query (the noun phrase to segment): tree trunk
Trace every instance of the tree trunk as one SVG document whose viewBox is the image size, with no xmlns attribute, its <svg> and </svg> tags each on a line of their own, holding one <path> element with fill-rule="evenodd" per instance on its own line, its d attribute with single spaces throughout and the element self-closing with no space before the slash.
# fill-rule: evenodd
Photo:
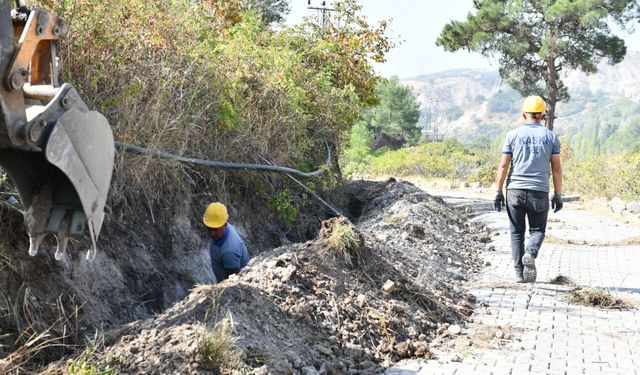
<svg viewBox="0 0 640 375">
<path fill-rule="evenodd" d="M 547 106 L 547 113 L 546 126 L 549 130 L 553 131 L 554 126 L 555 114 L 555 108 L 557 101 L 558 90 L 557 79 L 557 72 L 554 60 L 555 60 L 551 53 L 547 59 L 547 73 L 546 82 L 548 93 L 548 97 L 546 98 Z"/>
</svg>

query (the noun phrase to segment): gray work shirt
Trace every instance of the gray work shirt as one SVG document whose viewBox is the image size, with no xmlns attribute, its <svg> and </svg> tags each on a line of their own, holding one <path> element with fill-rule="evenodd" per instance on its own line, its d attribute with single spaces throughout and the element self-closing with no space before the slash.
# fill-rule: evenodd
<svg viewBox="0 0 640 375">
<path fill-rule="evenodd" d="M 210 252 L 212 268 L 218 282 L 220 282 L 228 278 L 230 274 L 228 270 L 236 270 L 245 267 L 249 261 L 249 256 L 248 251 L 243 241 L 233 226 L 228 223 L 226 232 L 222 239 L 218 240 L 210 240 Z"/>
<path fill-rule="evenodd" d="M 551 172 L 550 163 L 551 155 L 560 153 L 560 142 L 557 136 L 548 129 L 540 124 L 526 124 L 515 129 L 509 132 L 507 136 L 502 150 L 502 154 L 507 154 L 512 156 L 509 174 L 507 181 L 507 189 L 522 189 L 549 192 L 549 179 Z"/>
</svg>

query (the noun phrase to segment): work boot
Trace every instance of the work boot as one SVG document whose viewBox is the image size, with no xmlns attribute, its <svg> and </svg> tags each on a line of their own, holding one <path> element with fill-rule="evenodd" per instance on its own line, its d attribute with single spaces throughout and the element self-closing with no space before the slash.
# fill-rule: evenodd
<svg viewBox="0 0 640 375">
<path fill-rule="evenodd" d="M 524 283 L 525 281 L 522 271 L 518 272 L 516 272 L 515 281 L 517 283 Z"/>
<path fill-rule="evenodd" d="M 523 277 L 525 282 L 531 282 L 529 283 L 535 282 L 537 277 L 537 273 L 535 263 L 535 258 L 533 254 L 528 252 L 523 255 L 522 262 L 524 264 Z"/>
</svg>

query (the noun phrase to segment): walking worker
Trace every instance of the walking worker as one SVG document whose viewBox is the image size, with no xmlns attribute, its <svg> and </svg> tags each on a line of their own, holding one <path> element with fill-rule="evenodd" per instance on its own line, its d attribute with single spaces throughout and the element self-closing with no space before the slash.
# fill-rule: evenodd
<svg viewBox="0 0 640 375">
<path fill-rule="evenodd" d="M 208 205 L 202 219 L 207 228 L 211 238 L 210 245 L 210 252 L 212 268 L 218 282 L 225 280 L 231 275 L 237 273 L 249 263 L 249 255 L 246 247 L 243 241 L 235 229 L 228 221 L 228 214 L 226 206 L 219 202 L 215 202 Z"/>
<path fill-rule="evenodd" d="M 516 282 L 535 282 L 537 275 L 535 262 L 544 239 L 549 208 L 549 176 L 553 175 L 554 194 L 551 200 L 551 206 L 555 213 L 562 209 L 562 170 L 560 156 L 560 141 L 556 135 L 540 123 L 545 119 L 546 103 L 540 96 L 528 96 L 523 103 L 522 114 L 525 124 L 509 132 L 504 143 L 496 177 L 497 192 L 494 201 L 494 209 L 499 212 L 505 205 L 505 198 L 502 191 L 505 177 L 507 181 L 506 208 L 510 223 L 511 242 L 512 254 L 516 276 Z M 525 219 L 528 218 L 530 237 L 525 249 Z"/>
</svg>

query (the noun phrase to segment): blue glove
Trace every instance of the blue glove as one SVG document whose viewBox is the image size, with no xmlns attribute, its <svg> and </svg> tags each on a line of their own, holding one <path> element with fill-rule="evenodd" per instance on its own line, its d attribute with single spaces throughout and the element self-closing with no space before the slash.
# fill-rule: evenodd
<svg viewBox="0 0 640 375">
<path fill-rule="evenodd" d="M 501 212 L 502 208 L 503 207 L 504 207 L 505 200 L 502 191 L 498 191 L 494 199 L 494 208 L 497 212 Z"/>
<path fill-rule="evenodd" d="M 551 201 L 551 206 L 553 210 L 554 214 L 555 213 L 559 211 L 563 208 L 563 204 L 562 197 L 560 194 L 554 194 Z"/>
</svg>

